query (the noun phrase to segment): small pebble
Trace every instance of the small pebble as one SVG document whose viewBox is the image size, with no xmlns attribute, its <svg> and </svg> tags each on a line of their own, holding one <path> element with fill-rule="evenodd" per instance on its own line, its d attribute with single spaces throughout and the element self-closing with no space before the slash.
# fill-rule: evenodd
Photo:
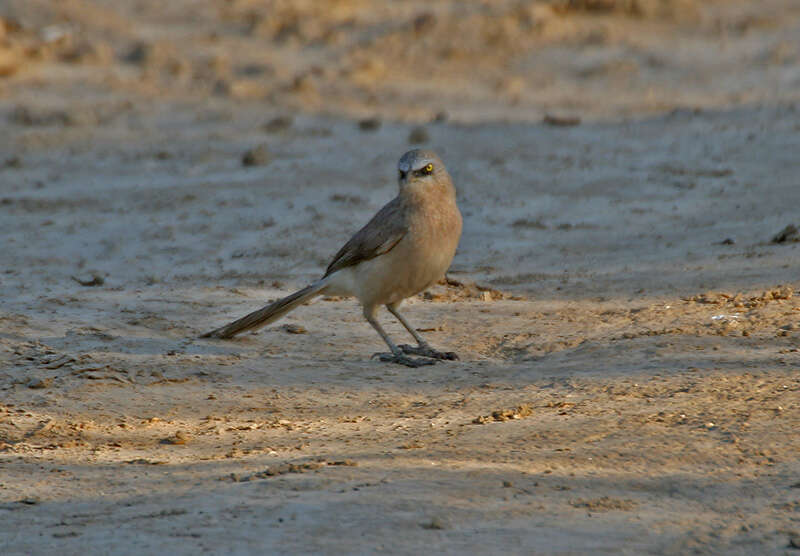
<svg viewBox="0 0 800 556">
<path fill-rule="evenodd" d="M 7 168 L 22 168 L 22 162 L 21 158 L 17 156 L 13 156 L 5 160 L 3 166 Z"/>
<path fill-rule="evenodd" d="M 306 334 L 307 330 L 303 327 L 299 325 L 293 324 L 287 324 L 282 327 L 287 333 L 294 334 Z"/>
<path fill-rule="evenodd" d="M 293 118 L 290 116 L 280 116 L 272 119 L 262 126 L 263 130 L 268 133 L 276 133 L 284 131 L 290 128 L 293 124 Z"/>
<path fill-rule="evenodd" d="M 271 161 L 271 156 L 267 146 L 262 144 L 245 152 L 242 158 L 242 166 L 262 166 L 267 164 Z"/>
<path fill-rule="evenodd" d="M 425 529 L 436 530 L 441 530 L 446 528 L 444 521 L 438 517 L 432 517 L 429 521 L 420 525 Z"/>
<path fill-rule="evenodd" d="M 52 379 L 44 379 L 44 380 L 36 378 L 31 378 L 27 384 L 28 388 L 35 389 L 42 389 L 48 387 L 52 381 Z"/>
<path fill-rule="evenodd" d="M 177 431 L 173 437 L 167 438 L 161 442 L 165 444 L 178 445 L 183 445 L 187 443 L 190 438 L 188 434 L 182 431 Z"/>
</svg>

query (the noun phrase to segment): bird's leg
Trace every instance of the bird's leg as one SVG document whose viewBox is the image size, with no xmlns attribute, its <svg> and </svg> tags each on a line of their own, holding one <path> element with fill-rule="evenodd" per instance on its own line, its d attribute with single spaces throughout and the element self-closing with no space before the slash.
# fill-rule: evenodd
<svg viewBox="0 0 800 556">
<path fill-rule="evenodd" d="M 403 351 L 394 344 L 375 318 L 374 311 L 368 311 L 365 309 L 364 314 L 365 318 L 378 333 L 391 350 L 391 353 L 375 353 L 372 357 L 378 357 L 381 362 L 390 362 L 414 368 L 426 365 L 435 364 L 436 361 L 431 359 L 417 359 L 409 357 L 403 353 Z"/>
<path fill-rule="evenodd" d="M 458 360 L 459 358 L 457 354 L 453 352 L 441 352 L 431 347 L 406 320 L 397 310 L 397 305 L 387 305 L 387 309 L 395 316 L 414 338 L 418 344 L 417 346 L 412 346 L 405 344 L 398 346 L 403 353 L 416 355 L 443 360 Z"/>
</svg>

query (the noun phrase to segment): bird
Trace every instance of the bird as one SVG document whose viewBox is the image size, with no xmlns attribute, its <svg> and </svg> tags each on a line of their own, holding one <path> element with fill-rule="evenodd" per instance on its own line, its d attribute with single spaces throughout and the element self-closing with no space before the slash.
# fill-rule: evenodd
<svg viewBox="0 0 800 556">
<path fill-rule="evenodd" d="M 462 217 L 457 205 L 455 186 L 441 158 L 432 150 L 414 149 L 403 154 L 398 163 L 398 194 L 385 205 L 336 253 L 322 277 L 304 288 L 226 325 L 206 333 L 200 337 L 227 339 L 243 332 L 257 329 L 272 323 L 297 307 L 320 295 L 355 297 L 361 305 L 364 318 L 380 336 L 391 352 L 372 354 L 381 361 L 403 365 L 414 368 L 444 360 L 458 360 L 457 353 L 439 351 L 431 347 L 398 311 L 404 300 L 427 289 L 444 277 L 456 253 L 462 230 Z M 417 342 L 416 346 L 405 344 L 399 346 L 392 341 L 376 318 L 379 307 L 384 305 Z"/>
</svg>

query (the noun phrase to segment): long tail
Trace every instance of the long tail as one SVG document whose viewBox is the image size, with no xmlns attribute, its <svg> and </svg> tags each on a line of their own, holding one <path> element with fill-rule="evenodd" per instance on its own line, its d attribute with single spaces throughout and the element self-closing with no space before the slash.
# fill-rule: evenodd
<svg viewBox="0 0 800 556">
<path fill-rule="evenodd" d="M 225 339 L 230 338 L 245 331 L 254 330 L 267 325 L 273 322 L 303 303 L 321 294 L 327 283 L 325 278 L 300 290 L 286 297 L 276 301 L 235 321 L 231 323 L 202 335 L 201 338 L 211 337 Z"/>
</svg>

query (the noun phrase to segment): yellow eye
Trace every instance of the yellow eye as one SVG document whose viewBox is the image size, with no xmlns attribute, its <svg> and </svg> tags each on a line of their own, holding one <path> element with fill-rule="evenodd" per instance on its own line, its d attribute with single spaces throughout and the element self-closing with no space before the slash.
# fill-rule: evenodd
<svg viewBox="0 0 800 556">
<path fill-rule="evenodd" d="M 424 173 L 429 174 L 431 174 L 433 170 L 433 164 L 429 163 L 423 169 Z"/>
</svg>

